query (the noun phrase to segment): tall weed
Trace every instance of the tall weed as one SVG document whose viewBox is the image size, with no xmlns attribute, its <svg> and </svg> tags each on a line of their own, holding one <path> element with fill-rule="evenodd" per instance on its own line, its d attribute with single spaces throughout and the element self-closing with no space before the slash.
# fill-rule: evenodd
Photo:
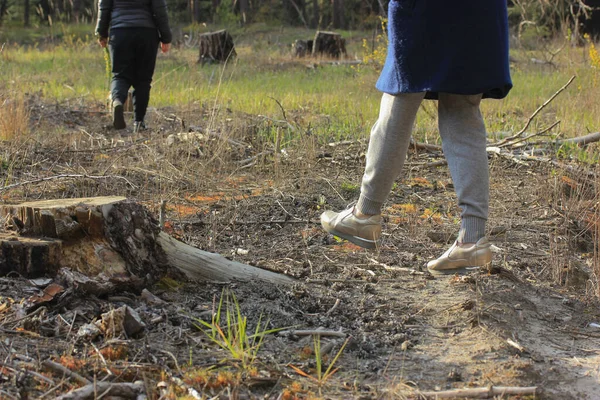
<svg viewBox="0 0 600 400">
<path fill-rule="evenodd" d="M 17 137 L 27 135 L 29 132 L 29 118 L 30 112 L 24 95 L 20 93 L 12 92 L 0 93 L 0 140 L 12 140 Z"/>
</svg>

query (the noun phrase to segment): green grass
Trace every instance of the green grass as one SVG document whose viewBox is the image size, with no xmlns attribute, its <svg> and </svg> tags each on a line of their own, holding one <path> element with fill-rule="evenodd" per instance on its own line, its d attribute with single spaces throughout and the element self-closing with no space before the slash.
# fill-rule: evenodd
<svg viewBox="0 0 600 400">
<path fill-rule="evenodd" d="M 254 332 L 250 331 L 247 318 L 241 311 L 239 303 L 233 292 L 223 290 L 219 302 L 218 306 L 210 322 L 205 321 L 201 319 L 195 319 L 195 326 L 203 332 L 216 345 L 226 351 L 231 358 L 240 362 L 241 366 L 244 370 L 249 370 L 254 364 L 257 359 L 259 351 L 263 343 L 265 336 L 286 329 L 282 328 L 266 329 L 270 322 L 262 323 L 262 314 L 256 325 Z"/>
<path fill-rule="evenodd" d="M 238 57 L 225 66 L 197 64 L 197 49 L 177 48 L 167 55 L 159 54 L 151 98 L 151 106 L 185 109 L 217 105 L 234 112 L 265 116 L 275 119 L 282 119 L 281 109 L 275 100 L 279 101 L 286 111 L 288 119 L 304 129 L 310 126 L 312 132 L 329 140 L 365 137 L 377 117 L 380 94 L 374 87 L 378 74 L 373 68 L 323 64 L 315 66 L 315 60 L 293 60 L 289 54 L 289 46 L 294 39 L 312 36 L 313 32 L 295 28 L 274 28 L 259 25 L 233 29 Z M 553 132 L 565 137 L 578 136 L 598 129 L 600 125 L 600 102 L 596 101 L 600 71 L 591 67 L 585 49 L 566 46 L 554 60 L 557 68 L 530 63 L 530 57 L 543 58 L 543 51 L 512 50 L 514 88 L 507 99 L 483 101 L 482 109 L 489 132 L 516 132 L 523 126 L 533 111 L 574 75 L 578 75 L 576 81 L 547 107 L 533 122 L 530 132 L 541 129 L 558 120 L 562 123 Z M 0 88 L 40 94 L 49 101 L 81 98 L 91 103 L 105 104 L 108 92 L 103 52 L 91 36 L 93 26 L 76 25 L 53 27 L 61 36 L 60 44 L 42 44 L 27 46 L 14 45 L 10 37 L 26 37 L 24 30 L 8 34 L 7 28 L 1 33 L 0 40 L 8 43 L 0 57 Z M 425 101 L 428 112 L 419 113 L 415 135 L 418 139 L 438 143 L 435 103 Z M 362 58 L 361 38 L 371 39 L 372 32 L 343 32 L 348 41 L 349 54 Z M 47 36 L 49 28 L 42 27 L 24 39 L 29 44 L 41 32 Z M 203 27 L 197 30 L 210 30 Z"/>
</svg>

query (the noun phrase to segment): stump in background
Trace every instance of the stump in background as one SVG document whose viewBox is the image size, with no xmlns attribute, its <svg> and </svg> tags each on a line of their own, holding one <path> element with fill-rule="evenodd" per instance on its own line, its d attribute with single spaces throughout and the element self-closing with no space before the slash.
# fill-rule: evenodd
<svg viewBox="0 0 600 400">
<path fill-rule="evenodd" d="M 198 62 L 202 63 L 223 62 L 227 61 L 231 57 L 235 57 L 236 54 L 232 37 L 226 30 L 220 30 L 220 31 L 205 33 L 199 36 L 199 58 Z"/>
<path fill-rule="evenodd" d="M 317 31 L 314 38 L 312 53 L 313 56 L 328 56 L 334 58 L 340 58 L 346 55 L 345 40 L 340 34 L 332 32 Z"/>
<path fill-rule="evenodd" d="M 310 54 L 312 54 L 313 46 L 313 40 L 296 40 L 292 45 L 292 55 L 295 57 L 304 57 Z"/>
</svg>

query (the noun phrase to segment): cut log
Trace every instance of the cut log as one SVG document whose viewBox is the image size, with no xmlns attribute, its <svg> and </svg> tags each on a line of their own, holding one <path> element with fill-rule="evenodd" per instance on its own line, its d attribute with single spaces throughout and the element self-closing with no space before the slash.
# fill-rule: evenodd
<svg viewBox="0 0 600 400">
<path fill-rule="evenodd" d="M 199 58 L 198 62 L 203 64 L 207 63 L 218 63 L 227 61 L 231 57 L 235 57 L 236 53 L 231 35 L 225 30 L 220 30 L 220 31 L 205 33 L 199 36 Z"/>
<path fill-rule="evenodd" d="M 98 295 L 125 288 L 139 291 L 167 274 L 174 274 L 196 280 L 208 280 L 224 282 L 234 280 L 244 281 L 253 280 L 266 281 L 280 284 L 293 282 L 293 278 L 237 262 L 228 260 L 219 255 L 203 251 L 178 241 L 161 232 L 158 223 L 145 208 L 122 197 L 97 197 L 91 198 L 49 200 L 0 207 L 0 213 L 7 221 L 6 225 L 10 232 L 0 234 L 0 275 L 16 272 L 26 277 L 53 276 L 58 275 L 70 285 Z"/>
<path fill-rule="evenodd" d="M 312 52 L 312 56 L 326 56 L 334 58 L 340 58 L 346 55 L 345 40 L 340 34 L 332 32 L 317 31 L 314 38 Z"/>
</svg>

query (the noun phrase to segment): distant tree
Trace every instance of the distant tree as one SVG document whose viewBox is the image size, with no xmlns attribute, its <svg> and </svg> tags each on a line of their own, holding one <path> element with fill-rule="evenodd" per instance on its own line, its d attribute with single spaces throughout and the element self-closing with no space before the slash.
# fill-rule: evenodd
<svg viewBox="0 0 600 400">
<path fill-rule="evenodd" d="M 344 4 L 344 0 L 332 0 L 332 5 L 333 21 L 332 21 L 334 29 L 340 29 L 345 28 L 346 23 L 345 20 Z"/>
<path fill-rule="evenodd" d="M 248 20 L 249 6 L 249 1 L 247 0 L 239 0 L 239 9 L 240 13 L 241 21 L 242 24 L 246 24 Z"/>
<path fill-rule="evenodd" d="M 319 0 L 312 0 L 313 13 L 311 23 L 311 28 L 315 29 L 318 27 L 319 23 L 320 14 L 319 7 Z"/>
<path fill-rule="evenodd" d="M 24 0 L 24 26 L 27 27 L 30 25 L 30 0 Z"/>
<path fill-rule="evenodd" d="M 9 5 L 8 0 L 0 0 L 0 26 L 2 26 L 3 21 L 8 9 Z"/>
</svg>

